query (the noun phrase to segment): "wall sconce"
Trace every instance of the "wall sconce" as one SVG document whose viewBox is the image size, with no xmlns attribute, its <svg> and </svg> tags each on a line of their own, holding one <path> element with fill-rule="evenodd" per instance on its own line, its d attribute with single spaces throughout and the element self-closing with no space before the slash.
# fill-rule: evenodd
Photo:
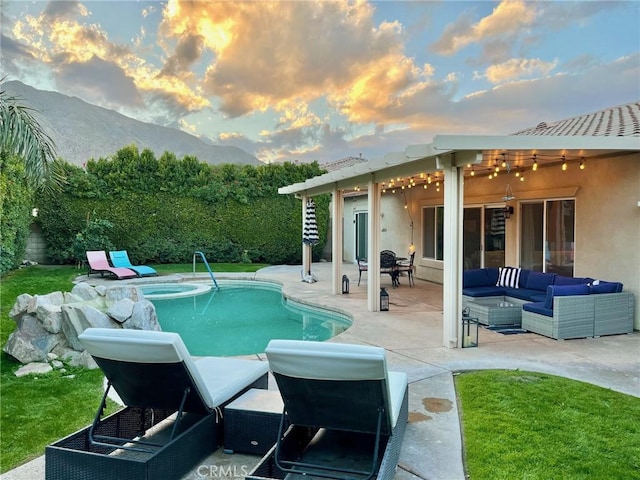
<svg viewBox="0 0 640 480">
<path fill-rule="evenodd" d="M 389 311 L 389 295 L 385 287 L 381 287 L 380 298 L 380 311 Z"/>
<path fill-rule="evenodd" d="M 349 278 L 346 276 L 348 275 L 343 275 L 342 278 L 342 294 L 349 294 Z"/>
<path fill-rule="evenodd" d="M 509 205 L 503 208 L 504 215 L 505 219 L 508 219 L 514 212 L 514 207 Z"/>
</svg>

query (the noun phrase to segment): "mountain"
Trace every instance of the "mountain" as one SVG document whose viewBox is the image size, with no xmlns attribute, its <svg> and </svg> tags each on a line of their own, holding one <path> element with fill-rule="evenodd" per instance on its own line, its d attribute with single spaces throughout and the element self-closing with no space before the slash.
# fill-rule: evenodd
<svg viewBox="0 0 640 480">
<path fill-rule="evenodd" d="M 71 164 L 80 165 L 90 159 L 107 158 L 125 146 L 136 144 L 141 152 L 145 148 L 151 149 L 158 159 L 165 151 L 174 153 L 179 160 L 185 155 L 195 155 L 200 161 L 212 164 L 228 163 L 262 165 L 256 158 L 238 147 L 211 145 L 194 136 L 180 130 L 142 122 L 125 116 L 115 111 L 87 103 L 75 97 L 68 96 L 55 92 L 39 90 L 18 81 L 8 81 L 1 86 L 9 95 L 19 97 L 22 105 L 29 106 L 38 112 L 34 115 L 56 144 L 58 156 Z"/>
</svg>

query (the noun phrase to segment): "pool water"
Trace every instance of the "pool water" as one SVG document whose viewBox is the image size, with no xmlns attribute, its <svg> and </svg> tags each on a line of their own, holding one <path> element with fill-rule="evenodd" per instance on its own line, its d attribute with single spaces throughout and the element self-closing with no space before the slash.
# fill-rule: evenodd
<svg viewBox="0 0 640 480">
<path fill-rule="evenodd" d="M 221 285 L 220 290 L 185 298 L 161 299 L 150 299 L 155 306 L 158 319 L 163 331 L 172 331 L 180 334 L 191 355 L 200 356 L 212 355 L 219 356 L 234 356 L 261 353 L 271 339 L 296 339 L 324 341 L 344 331 L 351 325 L 351 321 L 345 316 L 336 313 L 309 307 L 293 302 L 284 300 L 279 286 L 258 282 L 239 282 L 235 284 Z"/>
</svg>

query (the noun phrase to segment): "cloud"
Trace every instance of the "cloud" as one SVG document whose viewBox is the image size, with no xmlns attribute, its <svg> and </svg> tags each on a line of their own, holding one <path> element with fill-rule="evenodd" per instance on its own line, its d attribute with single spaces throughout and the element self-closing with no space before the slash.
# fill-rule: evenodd
<svg viewBox="0 0 640 480">
<path fill-rule="evenodd" d="M 520 0 L 505 0 L 496 7 L 491 14 L 474 23 L 469 15 L 462 16 L 454 23 L 446 27 L 443 34 L 439 40 L 431 46 L 431 50 L 441 55 L 449 56 L 472 44 L 493 41 L 507 42 L 511 38 L 520 35 L 523 29 L 528 29 L 534 22 L 536 18 L 535 7 Z"/>
<path fill-rule="evenodd" d="M 530 59 L 514 58 L 506 62 L 488 67 L 486 70 L 485 76 L 491 83 L 496 84 L 514 80 L 535 75 L 547 76 L 557 65 L 558 61 L 548 62 L 538 59 Z"/>
</svg>

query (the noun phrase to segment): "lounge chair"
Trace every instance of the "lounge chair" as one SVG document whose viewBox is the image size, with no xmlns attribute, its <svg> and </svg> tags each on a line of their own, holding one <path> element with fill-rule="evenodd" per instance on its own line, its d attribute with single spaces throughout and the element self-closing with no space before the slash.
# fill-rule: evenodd
<svg viewBox="0 0 640 480">
<path fill-rule="evenodd" d="M 283 434 L 284 415 L 276 444 L 247 477 L 247 479 L 270 478 L 286 478 L 286 474 L 333 478 L 368 479 L 372 478 L 391 479 L 395 473 L 408 417 L 408 386 L 406 373 L 387 371 L 384 349 L 377 347 L 321 342 L 286 340 L 272 340 L 265 351 L 273 374 L 284 402 L 284 412 L 291 425 Z"/>
<path fill-rule="evenodd" d="M 415 267 L 414 266 L 414 262 L 415 252 L 410 254 L 409 260 L 402 261 L 397 263 L 396 269 L 399 274 L 406 272 L 408 276 L 408 282 L 410 287 L 414 286 L 414 281 L 413 276 Z"/>
<path fill-rule="evenodd" d="M 89 269 L 87 275 L 88 276 L 92 273 L 100 273 L 102 277 L 106 273 L 113 275 L 118 279 L 132 278 L 137 277 L 136 272 L 128 268 L 116 267 L 112 267 L 109 263 L 105 251 L 87 251 L 86 255 Z"/>
<path fill-rule="evenodd" d="M 267 388 L 268 364 L 262 361 L 217 357 L 204 357 L 194 361 L 189 354 L 180 336 L 170 332 L 104 328 L 88 328 L 79 337 L 80 342 L 92 356 L 107 378 L 107 387 L 92 425 L 46 448 L 46 465 L 47 479 L 58 478 L 68 480 L 75 478 L 102 480 L 130 478 L 180 478 L 200 460 L 222 444 L 223 437 L 222 412 L 225 405 L 252 388 Z M 101 419 L 111 387 L 126 407 L 115 414 Z"/>
<path fill-rule="evenodd" d="M 368 270 L 368 265 L 366 261 L 357 257 L 357 261 L 359 273 L 358 286 L 360 285 L 361 280 L 362 272 L 367 272 Z"/>
<path fill-rule="evenodd" d="M 110 251 L 109 254 L 113 267 L 120 267 L 127 268 L 134 271 L 137 275 L 141 277 L 146 276 L 152 276 L 157 275 L 157 271 L 151 267 L 144 265 L 133 265 L 129 259 L 128 254 L 126 250 L 122 250 L 120 251 Z"/>
</svg>

